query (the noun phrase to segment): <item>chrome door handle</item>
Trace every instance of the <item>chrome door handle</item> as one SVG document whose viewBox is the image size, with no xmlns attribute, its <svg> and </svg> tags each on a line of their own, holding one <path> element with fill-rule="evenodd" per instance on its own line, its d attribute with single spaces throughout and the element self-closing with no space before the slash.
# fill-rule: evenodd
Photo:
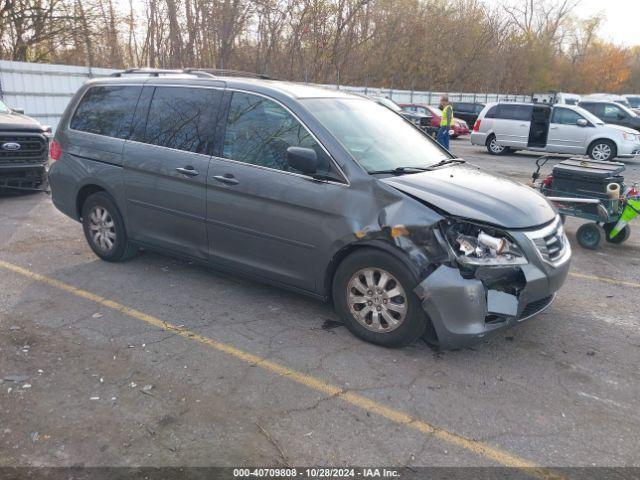
<svg viewBox="0 0 640 480">
<path fill-rule="evenodd" d="M 226 175 L 221 175 L 213 176 L 212 178 L 219 182 L 231 185 L 236 185 L 240 182 L 232 175 L 230 174 L 224 174 Z"/>
<path fill-rule="evenodd" d="M 187 167 L 182 167 L 176 168 L 176 171 L 184 175 L 191 177 L 197 176 L 200 173 L 193 168 L 195 167 L 189 166 L 185 166 Z"/>
</svg>

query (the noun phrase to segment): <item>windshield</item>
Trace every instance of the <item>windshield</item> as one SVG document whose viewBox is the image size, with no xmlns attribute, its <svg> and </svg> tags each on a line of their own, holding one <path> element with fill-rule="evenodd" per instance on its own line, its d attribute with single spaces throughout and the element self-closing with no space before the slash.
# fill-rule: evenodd
<svg viewBox="0 0 640 480">
<path fill-rule="evenodd" d="M 620 101 L 616 101 L 615 104 L 616 102 L 621 109 L 630 116 L 633 117 L 637 117 L 636 113 L 631 110 L 627 102 L 624 103 Z"/>
<path fill-rule="evenodd" d="M 361 166 L 369 172 L 402 168 L 426 168 L 451 157 L 432 140 L 395 113 L 377 103 L 364 99 L 352 98 L 314 98 L 302 100 L 307 109 L 344 147 Z"/>
<path fill-rule="evenodd" d="M 10 110 L 1 100 L 0 102 L 0 113 L 9 113 L 10 111 Z"/>
<path fill-rule="evenodd" d="M 395 111 L 402 111 L 402 110 L 398 104 L 387 98 L 379 97 L 378 96 L 377 101 L 387 107 Z"/>
<path fill-rule="evenodd" d="M 640 108 L 640 96 L 628 96 L 627 99 L 632 108 Z"/>
</svg>

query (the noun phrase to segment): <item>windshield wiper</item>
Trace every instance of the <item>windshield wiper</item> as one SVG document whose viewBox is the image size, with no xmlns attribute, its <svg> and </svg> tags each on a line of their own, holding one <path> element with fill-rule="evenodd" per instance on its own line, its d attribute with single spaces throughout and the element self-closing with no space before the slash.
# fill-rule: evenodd
<svg viewBox="0 0 640 480">
<path fill-rule="evenodd" d="M 466 161 L 462 159 L 458 158 L 454 158 L 450 159 L 445 159 L 430 166 L 429 166 L 427 170 L 428 170 L 449 164 L 454 163 L 466 163 Z"/>
<path fill-rule="evenodd" d="M 394 174 L 398 175 L 403 174 L 423 172 L 432 170 L 432 169 L 452 163 L 465 163 L 465 160 L 456 158 L 452 159 L 445 159 L 427 167 L 416 167 L 412 166 L 402 167 L 398 167 L 391 169 L 369 171 L 368 174 Z"/>
<path fill-rule="evenodd" d="M 414 167 L 410 166 L 408 167 L 397 167 L 393 169 L 378 170 L 368 171 L 369 174 L 398 174 L 416 173 L 421 172 L 428 171 L 428 168 L 418 167 Z"/>
</svg>

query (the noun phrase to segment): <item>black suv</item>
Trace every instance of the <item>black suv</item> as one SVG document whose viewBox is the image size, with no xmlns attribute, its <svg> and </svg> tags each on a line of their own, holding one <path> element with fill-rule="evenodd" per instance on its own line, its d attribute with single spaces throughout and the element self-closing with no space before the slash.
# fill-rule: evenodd
<svg viewBox="0 0 640 480">
<path fill-rule="evenodd" d="M 640 117 L 635 112 L 623 105 L 616 102 L 602 101 L 593 101 L 589 100 L 579 102 L 579 106 L 589 111 L 606 123 L 624 126 L 640 131 Z"/>
<path fill-rule="evenodd" d="M 452 106 L 455 118 L 458 118 L 463 120 L 472 128 L 476 121 L 480 113 L 484 108 L 486 104 L 474 102 L 453 102 Z"/>
<path fill-rule="evenodd" d="M 21 111 L 9 108 L 0 100 L 0 190 L 8 189 L 13 190 L 39 190 L 45 184 L 46 174 L 46 163 L 48 159 L 48 145 L 51 129 L 42 125 L 34 119 L 24 115 Z"/>
<path fill-rule="evenodd" d="M 310 86 L 252 78 L 226 77 L 202 71 L 134 71 L 86 83 L 69 103 L 52 141 L 50 179 L 53 203 L 59 210 L 82 223 L 87 242 L 100 258 L 112 262 L 126 260 L 144 246 L 254 277 L 332 302 L 347 328 L 367 341 L 388 346 L 403 346 L 426 333 L 429 339 L 448 347 L 464 345 L 522 321 L 549 307 L 567 274 L 572 253 L 557 213 L 544 196 L 521 184 L 486 173 L 453 156 L 401 116 L 367 98 Z"/>
</svg>

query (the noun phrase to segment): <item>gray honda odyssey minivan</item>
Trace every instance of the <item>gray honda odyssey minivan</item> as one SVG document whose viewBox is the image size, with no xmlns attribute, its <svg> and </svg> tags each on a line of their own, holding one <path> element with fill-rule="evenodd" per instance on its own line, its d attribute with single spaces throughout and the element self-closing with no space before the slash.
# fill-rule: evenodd
<svg viewBox="0 0 640 480">
<path fill-rule="evenodd" d="M 129 259 L 141 246 L 206 263 L 217 268 L 244 274 L 334 303 L 337 312 L 351 332 L 368 341 L 385 346 L 403 346 L 422 336 L 447 348 L 463 346 L 533 316 L 549 306 L 568 273 L 571 251 L 557 213 L 544 197 L 526 186 L 489 174 L 453 156 L 396 113 L 365 98 L 331 90 L 257 78 L 229 77 L 198 70 L 169 71 L 136 69 L 86 83 L 68 105 L 52 143 L 50 178 L 53 202 L 59 210 L 82 223 L 87 241 L 98 257 L 113 262 Z"/>
</svg>

